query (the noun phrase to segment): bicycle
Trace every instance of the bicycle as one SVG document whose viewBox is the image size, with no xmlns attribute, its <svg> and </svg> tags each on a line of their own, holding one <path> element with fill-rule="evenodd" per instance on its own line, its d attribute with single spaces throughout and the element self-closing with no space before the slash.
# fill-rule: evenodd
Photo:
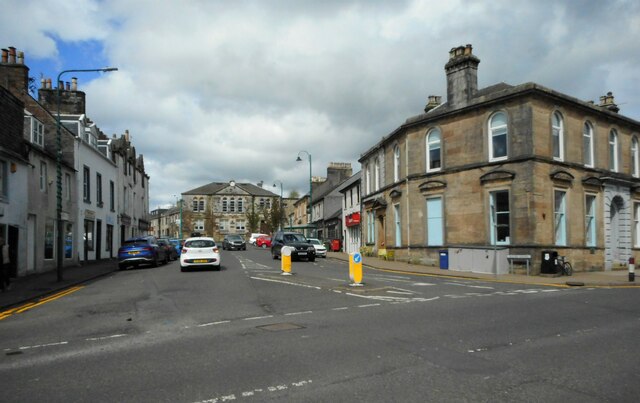
<svg viewBox="0 0 640 403">
<path fill-rule="evenodd" d="M 572 266 L 569 262 L 565 261 L 565 257 L 563 256 L 558 256 L 556 259 L 556 264 L 557 272 L 561 273 L 562 275 L 571 276 L 573 272 L 573 270 Z"/>
</svg>

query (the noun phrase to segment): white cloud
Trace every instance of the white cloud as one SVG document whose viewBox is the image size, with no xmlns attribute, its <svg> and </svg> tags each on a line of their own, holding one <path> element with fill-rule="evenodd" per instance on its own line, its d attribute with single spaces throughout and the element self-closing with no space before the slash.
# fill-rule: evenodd
<svg viewBox="0 0 640 403">
<path fill-rule="evenodd" d="M 268 186 L 281 179 L 286 190 L 304 191 L 308 185 L 308 164 L 294 162 L 300 149 L 313 153 L 313 175 L 324 175 L 329 161 L 348 161 L 355 165 L 359 155 L 410 117 L 421 112 L 428 95 L 447 95 L 444 68 L 450 48 L 470 43 L 481 62 L 478 74 L 480 87 L 503 81 L 513 84 L 533 81 L 582 99 L 594 99 L 612 90 L 626 115 L 640 118 L 640 94 L 636 69 L 640 56 L 640 5 L 633 1 L 594 2 L 590 1 L 560 2 L 464 1 L 287 1 L 111 1 L 37 2 L 9 0 L 14 15 L 33 16 L 31 26 L 19 26 L 2 16 L 11 28 L 0 28 L 0 35 L 6 43 L 11 34 L 24 39 L 23 48 L 34 55 L 57 57 L 52 34 L 67 41 L 101 40 L 110 63 L 121 70 L 85 84 L 89 114 L 107 134 L 131 131 L 137 151 L 144 155 L 147 170 L 151 177 L 151 207 L 174 201 L 171 195 L 214 181 L 264 181 Z M 75 13 L 74 24 L 61 24 L 51 19 Z"/>
</svg>

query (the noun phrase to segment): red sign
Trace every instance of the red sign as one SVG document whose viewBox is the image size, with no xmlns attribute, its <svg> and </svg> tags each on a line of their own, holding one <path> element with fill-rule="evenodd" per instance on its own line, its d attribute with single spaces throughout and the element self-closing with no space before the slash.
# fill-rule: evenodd
<svg viewBox="0 0 640 403">
<path fill-rule="evenodd" d="M 346 226 L 348 227 L 358 225 L 360 224 L 360 213 L 358 212 L 356 212 L 346 216 Z"/>
</svg>

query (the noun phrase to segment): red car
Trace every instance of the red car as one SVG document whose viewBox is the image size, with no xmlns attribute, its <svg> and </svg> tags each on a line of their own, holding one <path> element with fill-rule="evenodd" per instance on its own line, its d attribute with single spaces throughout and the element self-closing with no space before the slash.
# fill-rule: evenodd
<svg viewBox="0 0 640 403">
<path fill-rule="evenodd" d="M 256 239 L 256 246 L 264 248 L 270 248 L 272 244 L 272 242 L 271 237 L 267 236 L 261 236 L 257 238 Z"/>
</svg>

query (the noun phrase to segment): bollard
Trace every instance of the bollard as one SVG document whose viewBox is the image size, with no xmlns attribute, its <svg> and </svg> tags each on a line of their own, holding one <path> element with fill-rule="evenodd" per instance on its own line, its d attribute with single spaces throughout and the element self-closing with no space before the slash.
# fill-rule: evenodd
<svg viewBox="0 0 640 403">
<path fill-rule="evenodd" d="M 349 264 L 349 276 L 352 282 L 349 286 L 356 287 L 363 286 L 362 281 L 362 258 L 361 254 L 357 252 L 350 253 Z"/>
<path fill-rule="evenodd" d="M 290 247 L 288 246 L 283 246 L 281 250 L 281 269 L 282 271 L 281 275 L 292 275 L 291 270 L 292 265 L 291 263 L 292 259 L 291 256 L 292 252 Z"/>
<path fill-rule="evenodd" d="M 629 277 L 629 282 L 634 282 L 635 280 L 635 259 L 634 257 L 630 257 L 629 260 L 628 271 L 629 269 L 628 279 Z"/>
</svg>

